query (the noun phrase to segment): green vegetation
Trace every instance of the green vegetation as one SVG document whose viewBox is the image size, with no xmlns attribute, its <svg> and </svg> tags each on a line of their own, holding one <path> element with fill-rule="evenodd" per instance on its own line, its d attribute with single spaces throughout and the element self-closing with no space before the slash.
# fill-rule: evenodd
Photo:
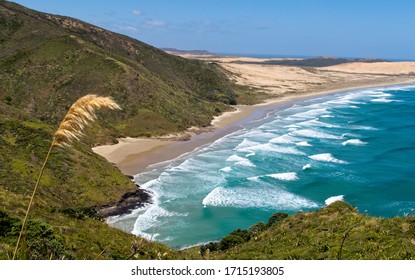
<svg viewBox="0 0 415 280">
<path fill-rule="evenodd" d="M 116 169 L 103 159 L 97 156 L 86 146 L 79 144 L 76 149 L 70 148 L 53 150 L 37 195 L 31 216 L 41 220 L 51 228 L 53 234 L 64 240 L 64 254 L 54 254 L 52 258 L 70 258 L 93 258 L 97 255 L 112 241 L 111 234 L 117 235 L 120 242 L 110 253 L 121 255 L 128 255 L 135 237 L 110 228 L 98 218 L 92 208 L 112 200 L 117 200 L 127 191 L 135 190 L 136 186 Z M 0 248 L 0 258 L 9 258 L 10 250 L 15 245 L 20 227 L 20 220 L 25 212 L 37 176 L 50 144 L 51 134 L 50 126 L 44 126 L 36 122 L 22 121 L 13 118 L 0 115 L 0 178 L 0 204 L 2 210 Z M 40 255 L 28 255 L 27 258 L 40 258 Z M 29 227 L 28 236 L 34 235 Z M 111 256 L 104 255 L 103 258 Z"/>
<path fill-rule="evenodd" d="M 135 190 L 136 186 L 109 163 L 96 155 L 86 145 L 78 144 L 76 148 L 55 149 L 52 153 L 35 200 L 28 228 L 26 242 L 27 251 L 18 257 L 33 259 L 94 259 L 105 250 L 99 259 L 139 258 L 143 259 L 166 258 L 177 258 L 180 254 L 163 245 L 146 241 L 108 226 L 96 213 L 95 207 L 120 198 L 125 192 Z M 35 122 L 18 120 L 0 114 L 0 162 L 2 166 L 0 170 L 0 259 L 10 259 L 17 239 L 21 224 L 37 174 L 50 144 L 51 132 L 50 126 L 43 126 Z M 138 251 L 132 257 L 134 250 Z"/>
<path fill-rule="evenodd" d="M 216 259 L 345 259 L 415 259 L 415 217 L 400 217 L 389 219 L 382 219 L 359 214 L 353 207 L 344 202 L 336 202 L 315 212 L 299 212 L 290 216 L 282 213 L 278 213 L 271 216 L 267 224 L 271 224 L 268 228 L 263 224 L 257 224 L 247 230 L 237 230 L 222 239 L 216 246 L 209 244 L 200 247 L 200 251 L 206 258 L 206 249 L 210 250 L 209 259 Z M 195 258 L 201 255 L 193 248 L 186 251 Z M 223 243 L 231 245 L 226 247 L 222 247 Z"/>
<path fill-rule="evenodd" d="M 128 37 L 113 33 L 71 18 L 40 13 L 6 1 L 0 1 L 0 68 L 3 72 L 0 76 L 0 101 L 19 109 L 48 124 L 57 124 L 62 118 L 64 113 L 73 102 L 87 93 L 111 96 L 124 109 L 117 113 L 102 113 L 99 142 L 112 142 L 115 136 L 151 136 L 180 131 L 195 125 L 208 126 L 214 115 L 229 109 L 229 105 L 236 104 L 239 97 L 246 95 L 244 88 L 231 83 L 218 65 L 172 56 L 160 50 Z"/>
<path fill-rule="evenodd" d="M 0 202 L 2 214 L 0 244 L 0 258 L 9 259 L 17 239 L 16 232 L 25 213 L 37 176 L 50 144 L 51 135 L 73 102 L 88 93 L 112 96 L 124 109 L 120 112 L 99 112 L 100 123 L 94 125 L 86 131 L 85 144 L 76 144 L 73 148 L 53 149 L 40 185 L 32 211 L 25 243 L 26 248 L 34 248 L 31 243 L 42 244 L 42 250 L 21 250 L 18 257 L 31 259 L 48 258 L 93 259 L 98 256 L 103 259 L 132 258 L 150 259 L 173 258 L 179 254 L 160 244 L 152 243 L 110 227 L 96 214 L 95 207 L 117 201 L 126 193 L 136 190 L 135 185 L 110 164 L 90 150 L 90 145 L 116 142 L 115 138 L 121 136 L 152 136 L 178 131 L 194 125 L 208 125 L 214 115 L 226 110 L 234 103 L 238 88 L 231 83 L 217 66 L 175 57 L 131 38 L 109 32 L 83 22 L 70 18 L 40 13 L 10 2 L 0 0 Z M 39 227 L 48 233 L 40 235 L 41 241 L 33 241 L 30 237 L 39 235 Z"/>
</svg>

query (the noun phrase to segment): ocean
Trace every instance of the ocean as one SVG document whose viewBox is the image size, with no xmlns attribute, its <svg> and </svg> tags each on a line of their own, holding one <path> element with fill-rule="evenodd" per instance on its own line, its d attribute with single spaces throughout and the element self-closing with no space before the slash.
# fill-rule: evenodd
<svg viewBox="0 0 415 280">
<path fill-rule="evenodd" d="M 359 213 L 381 217 L 415 215 L 415 86 L 395 86 L 347 91 L 299 101 L 289 104 L 268 109 L 265 116 L 240 123 L 241 128 L 211 143 L 201 147 L 174 160 L 157 165 L 148 171 L 135 176 L 135 181 L 153 194 L 153 203 L 130 214 L 109 218 L 108 223 L 129 232 L 164 243 L 174 248 L 182 248 L 219 239 L 237 228 L 246 228 L 260 221 L 266 222 L 270 215 L 278 211 L 290 213 L 315 210 L 337 200 L 343 200 L 358 208 Z"/>
</svg>

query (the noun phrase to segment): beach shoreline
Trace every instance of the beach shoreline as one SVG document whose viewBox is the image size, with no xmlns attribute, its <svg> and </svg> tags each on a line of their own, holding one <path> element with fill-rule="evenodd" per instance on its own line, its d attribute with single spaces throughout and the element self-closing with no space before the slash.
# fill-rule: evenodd
<svg viewBox="0 0 415 280">
<path fill-rule="evenodd" d="M 242 128 L 241 123 L 266 115 L 265 111 L 273 109 L 278 106 L 286 105 L 301 100 L 347 91 L 388 86 L 401 86 L 414 84 L 415 80 L 413 78 L 394 82 L 382 82 L 343 87 L 340 85 L 336 89 L 317 91 L 313 91 L 299 94 L 267 99 L 265 102 L 253 105 L 234 105 L 235 110 L 226 112 L 213 118 L 210 127 L 200 129 L 193 127 L 182 133 L 166 136 L 159 138 L 120 138 L 118 144 L 99 146 L 93 148 L 94 152 L 102 156 L 112 163 L 124 174 L 129 176 L 133 176 L 159 164 L 170 161 L 197 148 L 204 146 L 232 132 Z"/>
</svg>

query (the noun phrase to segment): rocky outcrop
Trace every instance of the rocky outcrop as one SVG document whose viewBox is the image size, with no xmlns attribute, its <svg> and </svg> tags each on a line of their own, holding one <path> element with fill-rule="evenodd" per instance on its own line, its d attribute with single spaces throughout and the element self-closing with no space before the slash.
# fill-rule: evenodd
<svg viewBox="0 0 415 280">
<path fill-rule="evenodd" d="M 104 205 L 97 206 L 96 209 L 98 213 L 101 217 L 106 218 L 110 216 L 114 216 L 122 214 L 126 214 L 130 213 L 135 209 L 142 207 L 146 204 L 152 202 L 151 195 L 148 191 L 141 189 L 137 185 L 138 189 L 132 192 L 128 192 L 123 195 L 120 200 Z"/>
</svg>

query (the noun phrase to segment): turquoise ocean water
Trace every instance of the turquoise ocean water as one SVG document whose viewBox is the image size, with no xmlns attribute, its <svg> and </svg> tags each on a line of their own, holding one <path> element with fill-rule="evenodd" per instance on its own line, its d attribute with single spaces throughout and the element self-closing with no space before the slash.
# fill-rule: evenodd
<svg viewBox="0 0 415 280">
<path fill-rule="evenodd" d="M 401 216 L 415 214 L 415 86 L 396 86 L 394 87 L 354 90 L 296 102 L 285 106 L 272 108 L 262 118 L 242 123 L 241 129 L 167 163 L 156 166 L 152 170 L 135 176 L 135 181 L 153 194 L 154 203 L 127 215 L 110 218 L 109 223 L 126 231 L 162 242 L 176 249 L 219 239 L 237 228 L 246 228 L 255 223 L 266 220 L 273 212 L 282 211 L 290 213 L 317 209 L 336 199 L 341 199 L 357 207 L 361 213 L 383 217 Z"/>
</svg>

